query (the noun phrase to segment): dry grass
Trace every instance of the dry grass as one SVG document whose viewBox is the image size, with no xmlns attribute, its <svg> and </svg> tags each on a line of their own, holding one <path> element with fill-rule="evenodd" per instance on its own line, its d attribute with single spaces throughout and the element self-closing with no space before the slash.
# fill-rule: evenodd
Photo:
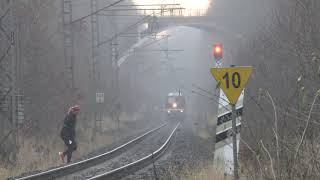
<svg viewBox="0 0 320 180">
<path fill-rule="evenodd" d="M 233 179 L 228 176 L 226 176 L 218 169 L 217 169 L 211 165 L 207 165 L 200 168 L 199 169 L 185 168 L 182 171 L 182 172 L 171 171 L 170 175 L 172 180 L 229 180 Z"/>
<path fill-rule="evenodd" d="M 63 143 L 59 136 L 55 135 L 51 136 L 47 134 L 46 136 L 38 137 L 25 138 L 23 142 L 20 142 L 20 148 L 19 153 L 17 156 L 18 160 L 16 166 L 12 167 L 3 167 L 0 162 L 0 180 L 5 179 L 9 177 L 16 176 L 24 172 L 32 171 L 37 170 L 44 170 L 53 167 L 61 165 L 61 162 L 58 155 L 58 151 L 63 151 L 65 148 Z M 77 159 L 89 153 L 96 149 L 103 147 L 112 143 L 113 141 L 113 137 L 98 134 L 93 142 L 91 139 L 91 130 L 82 131 L 82 132 L 78 134 L 78 150 L 73 154 L 73 159 Z"/>
<path fill-rule="evenodd" d="M 46 140 L 49 138 L 44 137 L 42 139 L 35 137 L 32 138 L 24 139 L 24 141 L 20 143 L 20 149 L 17 155 L 17 162 L 14 167 L 0 168 L 0 179 L 5 179 L 9 177 L 16 176 L 24 172 L 36 170 L 41 170 L 46 169 L 50 167 L 59 165 L 59 159 L 56 154 L 57 150 L 63 146 L 61 145 L 57 145 L 57 140 L 55 139 L 50 141 Z M 49 141 L 51 143 L 45 143 Z"/>
<path fill-rule="evenodd" d="M 0 179 L 4 179 L 10 176 L 9 171 L 9 170 L 4 168 L 0 168 Z"/>
</svg>

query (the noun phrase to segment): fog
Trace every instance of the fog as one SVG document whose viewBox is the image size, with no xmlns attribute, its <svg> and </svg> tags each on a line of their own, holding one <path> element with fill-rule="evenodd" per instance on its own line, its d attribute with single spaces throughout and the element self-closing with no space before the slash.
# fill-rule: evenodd
<svg viewBox="0 0 320 180">
<path fill-rule="evenodd" d="M 306 116 L 310 101 L 318 87 L 319 59 L 319 27 L 318 1 L 293 0 L 296 4 L 288 0 L 169 0 L 161 1 L 129 0 L 120 2 L 125 6 L 106 7 L 116 0 L 72 0 L 72 14 L 62 8 L 62 0 L 10 0 L 0 2 L 0 97 L 0 180 L 2 166 L 8 175 L 15 174 L 11 169 L 21 162 L 19 169 L 35 170 L 44 167 L 52 167 L 57 165 L 56 152 L 63 147 L 59 134 L 65 116 L 71 106 L 77 104 L 81 106 L 77 130 L 82 147 L 75 155 L 77 159 L 101 146 L 116 143 L 119 132 L 123 136 L 146 129 L 165 120 L 165 106 L 166 96 L 171 92 L 181 91 L 186 97 L 186 121 L 194 127 L 198 125 L 214 139 L 215 133 L 212 129 L 216 123 L 217 103 L 212 97 L 216 92 L 216 83 L 209 70 L 216 64 L 212 54 L 212 44 L 222 43 L 224 52 L 222 63 L 225 67 L 232 65 L 252 65 L 255 69 L 248 90 L 251 94 L 245 97 L 245 102 L 257 109 L 252 100 L 260 100 L 260 89 L 268 89 L 280 107 L 288 107 L 282 102 L 288 102 L 301 113 L 297 115 L 300 119 Z M 135 8 L 150 2 L 155 3 L 180 3 L 184 10 L 180 18 L 170 10 L 161 17 L 159 12 L 157 17 L 149 10 L 118 10 L 124 7 Z M 267 124 L 271 133 L 270 118 L 260 123 L 263 112 L 273 115 L 272 108 L 267 108 L 258 113 L 247 112 L 247 121 L 253 122 L 257 120 L 260 124 L 251 123 L 253 127 L 259 126 L 261 130 L 257 133 L 261 139 L 268 137 L 264 130 Z M 104 93 L 104 102 L 98 103 L 96 97 L 97 93 Z M 300 92 L 289 97 L 288 92 L 296 90 Z M 51 160 L 44 163 L 41 154 Z M 97 2 L 96 7 L 91 6 L 90 2 Z M 126 59 L 120 65 L 118 60 L 122 58 Z M 295 83 L 300 76 L 302 84 Z M 70 22 L 62 23 L 65 16 Z M 119 129 L 115 126 L 119 121 Z M 260 144 L 253 141 L 254 146 Z M 304 6 L 298 6 L 301 1 Z M 133 47 L 140 43 L 140 47 Z M 210 92 L 206 93 L 198 88 Z M 274 141 L 270 138 L 270 145 Z"/>
<path fill-rule="evenodd" d="M 176 27 L 165 30 L 170 37 L 166 40 L 163 40 L 156 44 L 135 53 L 121 66 L 121 98 L 123 103 L 127 102 L 132 105 L 126 108 L 131 111 L 140 107 L 136 104 L 144 104 L 151 108 L 156 107 L 164 108 L 165 98 L 169 92 L 176 92 L 180 90 L 187 98 L 189 111 L 200 111 L 204 112 L 210 109 L 210 101 L 202 97 L 198 97 L 191 92 L 193 88 L 192 84 L 195 84 L 211 91 L 214 89 L 214 81 L 209 72 L 209 67 L 213 65 L 211 50 L 210 35 L 206 32 L 197 29 L 186 27 Z M 168 48 L 169 52 L 159 52 Z M 173 50 L 183 50 L 178 52 Z M 160 51 L 155 53 L 155 50 Z"/>
</svg>

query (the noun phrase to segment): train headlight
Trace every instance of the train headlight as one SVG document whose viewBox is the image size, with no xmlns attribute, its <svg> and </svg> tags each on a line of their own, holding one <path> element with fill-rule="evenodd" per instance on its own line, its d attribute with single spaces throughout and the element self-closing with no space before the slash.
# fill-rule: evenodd
<svg viewBox="0 0 320 180">
<path fill-rule="evenodd" d="M 171 113 L 171 111 L 169 110 L 166 112 Z"/>
<path fill-rule="evenodd" d="M 183 111 L 185 110 L 180 110 L 181 113 L 185 112 Z"/>
<path fill-rule="evenodd" d="M 173 108 L 177 108 L 177 103 L 173 103 L 172 106 Z"/>
</svg>

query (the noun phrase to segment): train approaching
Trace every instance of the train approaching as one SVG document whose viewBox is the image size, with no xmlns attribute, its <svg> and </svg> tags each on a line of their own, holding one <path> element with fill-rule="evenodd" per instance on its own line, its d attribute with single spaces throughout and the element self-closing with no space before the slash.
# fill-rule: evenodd
<svg viewBox="0 0 320 180">
<path fill-rule="evenodd" d="M 172 119 L 183 120 L 185 117 L 186 105 L 185 98 L 182 94 L 181 92 L 175 92 L 173 93 L 169 93 L 167 97 L 166 103 L 166 107 L 167 119 Z"/>
</svg>

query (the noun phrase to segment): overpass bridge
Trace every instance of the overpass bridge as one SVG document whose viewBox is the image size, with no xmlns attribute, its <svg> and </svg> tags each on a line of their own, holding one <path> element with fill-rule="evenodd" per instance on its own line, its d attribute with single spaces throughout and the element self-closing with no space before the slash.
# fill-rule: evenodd
<svg viewBox="0 0 320 180">
<path fill-rule="evenodd" d="M 119 36 L 128 32 L 129 31 L 137 31 L 145 36 L 158 33 L 164 30 L 172 27 L 183 26 L 191 27 L 210 32 L 221 33 L 228 35 L 231 37 L 241 38 L 240 34 L 234 31 L 230 31 L 231 28 L 226 26 L 231 24 L 234 26 L 235 22 L 227 22 L 223 21 L 224 17 L 218 17 L 212 13 L 214 8 L 211 6 L 206 9 L 187 9 L 183 8 L 180 4 L 151 4 L 149 5 L 120 5 L 110 9 L 105 10 L 101 15 L 101 13 L 98 15 L 105 16 L 122 16 L 126 17 L 133 16 L 142 16 L 142 18 L 135 23 L 129 26 L 121 32 L 119 32 L 114 35 L 108 41 L 104 41 L 99 44 L 99 46 L 107 42 L 111 41 L 115 39 Z M 144 25 L 143 31 L 138 25 Z"/>
<path fill-rule="evenodd" d="M 149 36 L 156 36 L 161 32 L 174 27 L 183 26 L 195 28 L 212 33 L 222 35 L 228 39 L 233 40 L 237 40 L 241 41 L 245 38 L 239 33 L 229 28 L 219 21 L 220 17 L 209 16 L 201 11 L 196 10 L 197 13 L 193 12 L 190 12 L 190 15 L 181 15 L 184 13 L 173 14 L 175 13 L 160 15 L 155 15 L 157 13 L 153 13 L 154 15 L 150 16 L 140 23 L 146 27 L 142 30 L 137 30 L 139 36 L 138 41 L 129 48 L 122 56 L 117 59 L 117 64 L 119 68 L 127 59 L 131 55 L 135 52 L 135 50 L 141 47 L 150 40 Z M 160 38 L 161 40 L 166 38 Z"/>
<path fill-rule="evenodd" d="M 230 28 L 226 27 L 226 25 L 220 21 L 218 20 L 221 18 L 217 17 L 204 15 L 203 15 L 198 16 L 157 16 L 153 18 L 150 18 L 147 22 L 147 29 L 142 32 L 148 34 L 160 32 L 164 30 L 172 27 L 183 26 L 191 27 L 210 32 L 221 33 L 229 36 L 235 38 L 239 38 L 239 39 L 243 38 L 243 36 L 235 31 L 230 30 Z"/>
</svg>

